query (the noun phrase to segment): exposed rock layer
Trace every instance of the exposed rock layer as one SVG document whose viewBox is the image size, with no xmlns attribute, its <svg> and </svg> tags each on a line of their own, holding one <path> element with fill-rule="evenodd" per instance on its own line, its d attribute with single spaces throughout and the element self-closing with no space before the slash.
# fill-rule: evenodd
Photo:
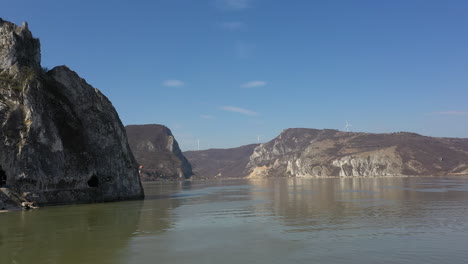
<svg viewBox="0 0 468 264">
<path fill-rule="evenodd" d="M 189 179 L 192 175 L 192 166 L 182 153 L 170 129 L 162 125 L 154 124 L 146 125 L 132 125 L 126 126 L 129 144 L 139 164 L 142 166 L 140 175 L 143 181 L 151 181 L 161 179 Z"/>
<path fill-rule="evenodd" d="M 468 139 L 444 138 L 433 138 L 411 133 L 402 133 L 380 134 L 342 132 L 335 130 L 297 129 L 286 129 L 276 138 L 271 141 L 256 148 L 250 159 L 247 169 L 251 172 L 250 177 L 261 176 L 265 177 L 280 176 L 305 177 L 336 176 L 389 176 L 412 175 L 445 175 L 468 174 Z"/>
<path fill-rule="evenodd" d="M 269 142 L 253 147 L 247 151 L 241 149 L 246 147 L 222 150 L 191 151 L 185 153 L 194 168 L 195 173 L 208 177 L 229 175 L 231 177 L 316 177 L 339 176 L 343 177 L 364 176 L 389 176 L 420 175 L 424 176 L 455 175 L 468 175 L 468 139 L 427 137 L 412 133 L 401 133 L 379 134 L 342 132 L 335 130 L 324 130 L 297 128 L 285 129 L 279 136 Z"/>
<path fill-rule="evenodd" d="M 27 200 L 33 200 L 41 204 L 100 202 L 142 198 L 144 194 L 138 174 L 137 164 L 129 148 L 125 131 L 117 113 L 109 100 L 98 90 L 88 84 L 74 72 L 63 65 L 45 73 L 40 66 L 40 55 L 39 40 L 33 37 L 26 24 L 20 27 L 0 19 L 0 184 L 7 188 L 7 193 L 14 193 Z"/>
<path fill-rule="evenodd" d="M 40 43 L 38 39 L 34 38 L 28 28 L 28 24 L 24 22 L 22 27 L 19 27 L 12 23 L 5 21 L 0 18 L 0 68 L 3 71 L 10 71 L 13 73 L 17 71 L 20 67 L 28 67 L 39 70 L 41 61 L 40 47 Z"/>
</svg>

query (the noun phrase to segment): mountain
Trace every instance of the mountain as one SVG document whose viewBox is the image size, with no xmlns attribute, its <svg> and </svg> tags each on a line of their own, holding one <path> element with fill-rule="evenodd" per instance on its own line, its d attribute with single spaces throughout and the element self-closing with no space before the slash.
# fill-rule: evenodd
<svg viewBox="0 0 468 264">
<path fill-rule="evenodd" d="M 250 160 L 250 156 L 252 155 L 254 150 L 259 144 L 252 144 L 235 148 L 225 149 L 212 149 L 196 151 L 186 151 L 184 154 L 192 165 L 194 173 L 197 178 L 207 179 L 214 178 L 241 178 L 248 175 L 247 166 Z"/>
<path fill-rule="evenodd" d="M 0 19 L 0 188 L 0 209 L 15 207 L 21 202 L 29 201 L 44 204 L 80 203 L 112 201 L 143 198 L 144 194 L 138 174 L 138 167 L 129 147 L 125 131 L 117 113 L 111 103 L 99 90 L 94 88 L 66 66 L 60 66 L 48 71 L 41 68 L 40 41 L 32 36 L 26 22 L 21 26 Z"/>
<path fill-rule="evenodd" d="M 402 133 L 379 134 L 342 132 L 334 130 L 300 129 L 286 129 L 276 138 L 271 141 L 256 148 L 247 167 L 252 177 L 259 176 L 289 176 L 298 177 L 321 176 L 388 176 L 411 175 L 451 175 L 468 174 L 468 139 L 446 138 L 436 138 L 423 136 L 412 133 Z"/>
<path fill-rule="evenodd" d="M 126 126 L 126 129 L 130 147 L 138 162 L 142 166 L 140 175 L 143 181 L 149 181 L 161 179 L 189 179 L 192 175 L 192 166 L 184 156 L 181 151 L 177 142 L 171 132 L 170 129 L 162 125 L 152 124 L 146 125 L 132 125 Z"/>
<path fill-rule="evenodd" d="M 239 162 L 240 156 L 231 155 L 234 149 L 226 150 L 216 150 L 224 155 L 208 154 L 201 152 L 186 153 L 187 158 L 193 163 L 195 173 L 202 172 L 210 176 L 216 171 L 225 170 L 227 164 L 238 164 L 229 168 L 229 175 L 241 175 L 247 177 L 316 177 L 339 176 L 343 177 L 364 176 L 405 176 L 418 175 L 423 176 L 462 175 L 468 175 L 468 139 L 452 138 L 434 138 L 406 132 L 379 134 L 346 132 L 326 129 L 322 130 L 301 128 L 292 128 L 284 130 L 277 138 L 255 147 L 251 153 L 245 152 L 246 157 L 242 157 L 243 162 Z"/>
</svg>

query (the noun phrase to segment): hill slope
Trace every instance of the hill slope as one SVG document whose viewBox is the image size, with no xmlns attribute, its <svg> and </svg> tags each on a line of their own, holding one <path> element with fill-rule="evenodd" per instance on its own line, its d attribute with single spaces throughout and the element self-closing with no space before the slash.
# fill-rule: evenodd
<svg viewBox="0 0 468 264">
<path fill-rule="evenodd" d="M 256 146 L 252 144 L 253 150 L 240 151 L 238 148 L 222 150 L 211 150 L 187 153 L 187 157 L 194 165 L 195 171 L 210 176 L 220 171 L 221 175 L 235 175 L 243 177 L 315 177 L 338 176 L 346 177 L 359 176 L 391 176 L 414 175 L 433 176 L 448 175 L 468 175 L 468 139 L 452 138 L 436 138 L 424 136 L 413 133 L 396 133 L 380 134 L 344 132 L 327 129 L 323 130 L 300 128 L 285 129 L 278 137 L 269 142 Z"/>
<path fill-rule="evenodd" d="M 247 167 L 252 177 L 261 176 L 290 176 L 299 177 L 322 176 L 386 176 L 409 175 L 445 175 L 468 174 L 468 139 L 444 138 L 433 138 L 411 133 L 402 133 L 380 134 L 342 132 L 335 130 L 323 130 L 295 128 L 285 130 L 276 138 L 271 141 L 256 148 Z"/>
<path fill-rule="evenodd" d="M 184 154 L 193 166 L 193 170 L 197 178 L 241 178 L 247 176 L 248 172 L 246 168 L 253 151 L 259 144 L 250 144 L 252 145 L 247 145 L 236 148 L 224 149 L 212 149 L 197 151 L 190 151 L 184 152 Z"/>
<path fill-rule="evenodd" d="M 146 125 L 132 125 L 126 126 L 126 129 L 130 147 L 138 162 L 142 167 L 140 175 L 143 181 L 150 181 L 160 179 L 185 179 L 190 178 L 193 173 L 191 165 L 183 155 L 170 129 L 162 125 L 154 124 Z"/>
</svg>

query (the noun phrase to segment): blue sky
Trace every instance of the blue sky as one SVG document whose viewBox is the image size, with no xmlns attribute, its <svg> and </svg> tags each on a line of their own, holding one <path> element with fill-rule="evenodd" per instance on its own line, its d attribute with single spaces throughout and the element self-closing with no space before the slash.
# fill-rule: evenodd
<svg viewBox="0 0 468 264">
<path fill-rule="evenodd" d="M 43 65 L 50 68 L 65 64 L 77 72 L 93 86 L 100 89 L 114 104 L 124 124 L 161 123 L 171 128 L 183 150 L 197 149 L 197 138 L 202 149 L 232 147 L 256 142 L 259 135 L 262 142 L 270 140 L 288 127 L 330 128 L 344 130 L 346 119 L 351 123 L 353 131 L 378 132 L 410 131 L 432 136 L 468 137 L 468 1 L 395 0 L 391 1 L 335 0 L 312 1 L 246 0 L 191 0 L 117 1 L 1 0 L 0 17 L 18 24 L 26 20 L 35 36 L 41 39 Z"/>
</svg>

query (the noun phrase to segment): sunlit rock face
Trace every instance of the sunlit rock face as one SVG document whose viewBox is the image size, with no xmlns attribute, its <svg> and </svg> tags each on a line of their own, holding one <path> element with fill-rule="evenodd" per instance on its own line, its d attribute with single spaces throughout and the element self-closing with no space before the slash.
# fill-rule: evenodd
<svg viewBox="0 0 468 264">
<path fill-rule="evenodd" d="M 269 142 L 256 147 L 247 166 L 247 170 L 250 171 L 249 177 L 311 177 L 338 176 L 346 177 L 361 176 L 390 176 L 413 175 L 459 175 L 468 174 L 468 139 L 440 138 L 427 137 L 412 133 L 402 133 L 380 134 L 342 132 L 335 130 L 322 130 L 295 128 L 285 130 L 276 138 Z"/>
<path fill-rule="evenodd" d="M 130 146 L 137 160 L 141 167 L 140 172 L 142 181 L 151 181 L 164 179 L 171 180 L 189 179 L 192 175 L 192 167 L 190 163 L 185 157 L 181 151 L 177 142 L 170 129 L 162 125 L 154 124 L 149 124 L 145 125 L 132 125 L 126 126 L 126 129 Z"/>
<path fill-rule="evenodd" d="M 38 39 L 34 38 L 29 30 L 26 22 L 25 21 L 21 27 L 19 27 L 12 23 L 5 21 L 0 18 L 0 69 L 3 71 L 14 71 L 21 67 L 40 68 L 41 59 L 40 48 L 40 43 Z"/>
<path fill-rule="evenodd" d="M 415 175 L 431 176 L 452 175 L 468 175 L 468 139 L 427 137 L 412 133 L 396 133 L 378 134 L 345 132 L 327 129 L 322 130 L 301 128 L 285 129 L 278 137 L 266 143 L 249 145 L 230 149 L 214 149 L 198 151 L 188 151 L 184 153 L 192 164 L 196 175 L 204 178 L 283 177 L 375 177 Z"/>
<path fill-rule="evenodd" d="M 40 67 L 40 49 L 39 40 L 33 37 L 26 24 L 20 27 L 0 19 L 0 184 L 3 190 L 14 192 L 17 197 L 13 200 L 33 200 L 41 204 L 76 203 L 111 201 L 143 198 L 144 194 L 138 174 L 138 166 L 129 148 L 125 130 L 112 104 L 99 90 L 94 88 L 66 66 L 60 66 L 46 72 Z"/>
</svg>

